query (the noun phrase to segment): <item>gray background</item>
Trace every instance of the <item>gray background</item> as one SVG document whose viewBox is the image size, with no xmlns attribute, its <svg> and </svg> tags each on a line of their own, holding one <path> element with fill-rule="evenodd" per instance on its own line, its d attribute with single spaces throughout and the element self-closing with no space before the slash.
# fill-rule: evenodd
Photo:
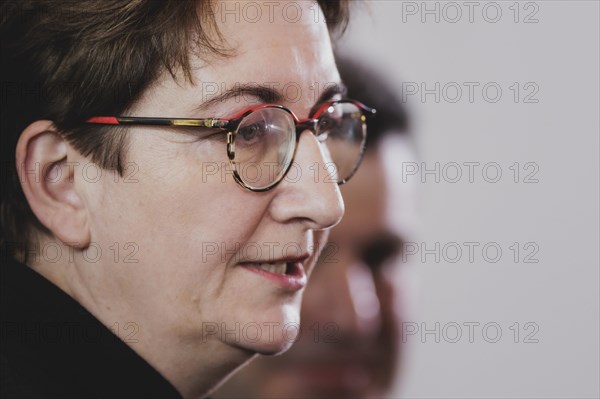
<svg viewBox="0 0 600 399">
<path fill-rule="evenodd" d="M 432 248 L 440 242 L 439 263 L 429 254 L 423 263 L 419 254 L 411 256 L 398 278 L 408 282 L 404 288 L 410 300 L 408 322 L 431 329 L 440 322 L 439 344 L 434 334 L 408 336 L 403 366 L 393 397 L 599 397 L 599 3 L 595 1 L 552 1 L 518 2 L 519 16 L 515 23 L 515 2 L 475 2 L 472 23 L 462 0 L 444 9 L 446 2 L 438 2 L 440 20 L 421 14 L 424 6 L 434 10 L 437 2 L 372 1 L 368 11 L 353 21 L 341 46 L 345 53 L 371 60 L 399 90 L 413 84 L 431 89 L 440 81 L 439 102 L 431 94 L 422 99 L 420 93 L 405 96 L 416 121 L 415 129 L 421 160 L 430 169 L 440 161 L 441 176 L 438 184 L 432 175 L 405 176 L 408 183 L 416 184 L 419 192 L 420 228 L 416 241 Z M 470 183 L 465 165 L 461 180 L 451 183 L 456 174 L 449 163 L 480 162 Z M 484 259 L 481 246 L 491 242 L 503 249 L 502 256 L 495 264 Z M 502 176 L 496 184 L 485 181 L 495 177 L 494 167 L 482 173 L 482 165 L 492 162 L 499 164 Z M 450 262 L 457 252 L 440 250 L 448 243 L 456 243 L 465 250 L 456 263 Z M 489 82 L 503 90 L 498 102 L 490 101 L 496 92 L 489 88 L 487 101 L 481 88 Z M 488 329 L 485 336 L 481 328 L 487 323 L 497 323 L 503 334 L 494 344 L 495 329 Z M 479 242 L 471 263 L 464 242 Z M 479 82 L 471 102 L 464 82 Z M 465 322 L 479 323 L 470 342 Z M 525 176 L 537 166 L 534 183 L 524 183 Z M 525 257 L 536 245 L 539 251 L 529 259 L 538 263 L 524 263 Z M 516 241 L 521 248 L 517 262 L 510 247 Z M 517 184 L 511 165 L 519 161 L 520 173 Z M 462 337 L 454 344 L 456 332 L 453 322 L 462 327 Z M 529 321 L 540 329 L 525 342 L 534 325 L 524 328 Z M 456 101 L 455 83 L 463 88 L 462 97 Z M 521 89 L 516 103 L 514 96 L 514 81 Z M 519 322 L 517 344 L 511 326 Z M 524 101 L 536 86 L 539 91 L 528 99 L 538 103 Z M 462 10 L 462 16 L 456 23 L 456 5 Z M 493 24 L 497 8 L 503 15 Z M 527 15 L 532 23 L 523 22 Z M 496 256 L 491 248 L 487 255 Z"/>
</svg>

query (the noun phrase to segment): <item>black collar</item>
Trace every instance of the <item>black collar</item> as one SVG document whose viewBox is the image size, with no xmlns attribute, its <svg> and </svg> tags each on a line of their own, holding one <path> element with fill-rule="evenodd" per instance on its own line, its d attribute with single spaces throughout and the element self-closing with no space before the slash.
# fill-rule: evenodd
<svg viewBox="0 0 600 399">
<path fill-rule="evenodd" d="M 29 267 L 10 259 L 0 264 L 0 342 L 0 397 L 10 397 L 111 398 L 115 397 L 132 398 L 182 398 L 173 386 L 122 340 L 114 334 L 71 297 Z M 129 334 L 135 330 L 115 325 L 123 339 L 135 339 Z"/>
</svg>

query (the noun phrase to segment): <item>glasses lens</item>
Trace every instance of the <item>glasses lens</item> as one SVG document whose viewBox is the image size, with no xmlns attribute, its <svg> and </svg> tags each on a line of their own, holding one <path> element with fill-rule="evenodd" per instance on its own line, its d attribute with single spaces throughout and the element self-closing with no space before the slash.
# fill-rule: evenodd
<svg viewBox="0 0 600 399">
<path fill-rule="evenodd" d="M 278 108 L 264 108 L 253 112 L 243 119 L 237 129 L 235 141 L 235 160 L 236 170 L 243 183 L 253 189 L 265 189 L 281 179 L 290 165 L 293 157 L 295 141 L 295 123 L 289 112 Z"/>
<path fill-rule="evenodd" d="M 359 166 L 363 151 L 366 138 L 366 128 L 365 119 L 363 113 L 359 107 L 353 103 L 349 102 L 342 102 L 333 104 L 325 110 L 319 119 L 317 130 L 317 136 L 321 142 L 325 143 L 334 166 L 331 169 L 327 164 L 326 169 L 332 172 L 339 183 L 343 183 L 351 177 Z"/>
</svg>

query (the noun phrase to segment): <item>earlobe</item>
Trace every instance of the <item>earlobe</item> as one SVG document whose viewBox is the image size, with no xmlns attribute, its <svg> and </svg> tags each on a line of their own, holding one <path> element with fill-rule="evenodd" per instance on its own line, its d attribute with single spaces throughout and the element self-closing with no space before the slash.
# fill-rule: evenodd
<svg viewBox="0 0 600 399">
<path fill-rule="evenodd" d="M 52 122 L 44 119 L 30 124 L 22 133 L 16 147 L 16 165 L 21 185 L 26 198 L 33 212 L 41 223 L 52 232 L 54 236 L 64 243 L 73 247 L 82 248 L 87 246 L 90 241 L 90 234 L 85 204 L 77 190 L 75 175 L 76 163 L 72 158 L 75 152 L 64 138 L 60 135 Z"/>
</svg>

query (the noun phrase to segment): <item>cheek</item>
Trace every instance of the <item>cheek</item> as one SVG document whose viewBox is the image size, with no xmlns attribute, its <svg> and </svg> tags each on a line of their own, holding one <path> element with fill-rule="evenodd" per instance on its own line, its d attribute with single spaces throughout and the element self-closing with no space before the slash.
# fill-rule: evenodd
<svg viewBox="0 0 600 399">
<path fill-rule="evenodd" d="M 132 151 L 126 178 L 115 179 L 113 174 L 107 174 L 102 181 L 88 187 L 87 200 L 91 210 L 90 214 L 92 239 L 102 247 L 105 253 L 110 253 L 107 249 L 116 243 L 122 249 L 126 246 L 136 253 L 133 260 L 140 265 L 136 270 L 144 270 L 144 283 L 151 287 L 167 285 L 177 288 L 179 298 L 190 300 L 190 296 L 198 295 L 198 284 L 202 283 L 207 296 L 218 291 L 224 280 L 226 271 L 225 265 L 235 254 L 235 249 L 247 242 L 259 227 L 268 206 L 268 197 L 249 192 L 238 186 L 230 176 L 221 179 L 220 166 L 215 175 L 204 176 L 205 169 L 202 160 L 217 164 L 209 157 L 219 149 L 208 145 L 195 152 L 199 145 L 190 142 L 189 149 L 180 150 L 181 143 L 172 148 L 156 145 L 145 146 L 145 150 Z M 144 289 L 143 284 L 136 289 Z"/>
<path fill-rule="evenodd" d="M 160 151 L 149 149 L 146 156 L 142 151 L 132 154 L 130 160 L 136 164 L 136 172 L 129 171 L 127 182 L 122 178 L 115 180 L 113 175 L 106 173 L 102 181 L 85 186 L 86 201 L 90 210 L 90 226 L 93 241 L 102 248 L 103 258 L 92 271 L 107 289 L 107 297 L 121 296 L 121 302 L 133 307 L 135 315 L 147 315 L 148 319 L 156 318 L 147 312 L 158 314 L 162 325 L 183 335 L 198 330 L 198 323 L 204 320 L 218 320 L 223 315 L 231 315 L 232 309 L 241 308 L 239 294 L 245 282 L 238 277 L 231 266 L 235 261 L 236 249 L 256 239 L 268 221 L 266 214 L 270 197 L 243 190 L 230 176 L 223 181 L 219 178 L 203 179 L 201 159 L 210 159 L 184 152 L 171 157 L 165 149 Z M 114 259 L 115 248 L 119 248 L 118 258 Z"/>
<path fill-rule="evenodd" d="M 244 230 L 241 226 L 251 229 L 250 223 L 254 215 L 261 212 L 261 205 L 235 184 L 233 178 L 221 172 L 221 160 L 217 160 L 214 154 L 223 149 L 214 144 L 201 145 L 197 143 L 160 143 L 148 142 L 128 155 L 128 176 L 117 179 L 104 179 L 102 186 L 94 194 L 91 200 L 95 225 L 104 227 L 115 234 L 117 227 L 137 237 L 144 238 L 153 237 L 162 248 L 168 241 L 197 246 L 201 240 L 216 237 L 221 239 L 244 236 Z M 212 171 L 214 175 L 207 175 L 207 170 Z M 249 207 L 247 202 L 254 202 Z"/>
</svg>

